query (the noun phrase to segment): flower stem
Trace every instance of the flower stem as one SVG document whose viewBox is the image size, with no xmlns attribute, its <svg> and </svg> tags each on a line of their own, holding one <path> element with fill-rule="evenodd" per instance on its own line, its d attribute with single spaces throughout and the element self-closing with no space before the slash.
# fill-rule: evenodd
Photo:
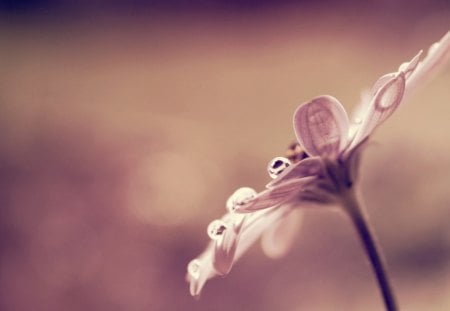
<svg viewBox="0 0 450 311">
<path fill-rule="evenodd" d="M 362 244 L 371 263 L 381 291 L 387 311 L 398 311 L 396 301 L 394 295 L 384 263 L 381 252 L 376 241 L 366 214 L 364 209 L 358 201 L 355 193 L 352 189 L 342 196 L 342 202 L 344 209 L 350 217 L 360 237 Z"/>
</svg>

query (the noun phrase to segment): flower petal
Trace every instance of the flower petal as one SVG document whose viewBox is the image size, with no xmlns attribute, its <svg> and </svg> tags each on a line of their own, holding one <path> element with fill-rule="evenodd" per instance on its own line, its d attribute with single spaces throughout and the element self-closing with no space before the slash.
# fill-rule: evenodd
<svg viewBox="0 0 450 311">
<path fill-rule="evenodd" d="M 278 208 L 263 210 L 245 216 L 245 220 L 241 223 L 240 234 L 235 244 L 236 246 L 232 261 L 229 263 L 228 272 L 233 264 L 253 245 L 255 241 L 261 237 L 262 233 L 282 218 L 286 217 L 292 211 L 292 207 L 289 205 L 285 205 Z M 196 266 L 194 272 L 188 265 L 188 273 L 186 278 L 189 283 L 191 295 L 198 298 L 207 280 L 208 280 L 220 274 L 215 268 L 213 263 L 215 254 L 217 241 L 211 241 L 206 249 L 198 258 L 193 260 L 189 265 L 194 262 Z M 228 214 L 221 219 L 227 219 L 238 215 Z"/>
<path fill-rule="evenodd" d="M 227 229 L 223 237 L 217 241 L 216 240 L 214 251 L 213 262 L 213 266 L 217 272 L 221 275 L 225 275 L 229 273 L 233 264 L 235 254 L 239 240 L 241 231 L 247 215 L 231 214 L 232 218 L 234 219 L 235 223 L 230 226 L 231 228 Z"/>
<path fill-rule="evenodd" d="M 404 73 L 400 72 L 394 76 L 380 88 L 378 90 L 372 100 L 365 115 L 361 125 L 358 129 L 354 139 L 348 150 L 350 150 L 371 134 L 375 128 L 385 121 L 397 108 L 403 97 L 405 86 L 405 80 Z"/>
<path fill-rule="evenodd" d="M 296 209 L 266 230 L 262 236 L 261 242 L 262 248 L 264 252 L 268 257 L 273 258 L 280 258 L 287 254 L 291 248 L 294 242 L 298 232 L 302 218 L 302 214 L 300 210 Z"/>
<path fill-rule="evenodd" d="M 310 176 L 308 177 L 298 178 L 289 180 L 285 182 L 278 184 L 276 187 L 270 188 L 260 193 L 254 198 L 247 203 L 240 206 L 236 209 L 236 213 L 249 213 L 263 209 L 274 207 L 278 206 L 288 201 L 294 197 L 306 186 L 313 181 L 318 178 L 315 176 Z"/>
<path fill-rule="evenodd" d="M 346 144 L 346 140 L 348 133 L 349 124 L 348 117 L 343 107 L 338 100 L 330 96 L 320 96 L 298 107 L 294 115 L 294 128 L 296 135 L 298 141 L 310 156 L 318 156 L 336 158 Z"/>
<path fill-rule="evenodd" d="M 213 242 L 210 242 L 206 250 L 197 258 L 191 261 L 188 266 L 188 272 L 186 278 L 189 283 L 190 290 L 191 296 L 198 297 L 207 280 L 217 275 L 214 269 L 212 264 L 213 248 Z"/>
<path fill-rule="evenodd" d="M 358 173 L 360 165 L 362 150 L 366 147 L 368 142 L 368 138 L 367 137 L 360 142 L 351 149 L 348 154 L 345 154 L 343 160 L 345 168 L 346 167 L 345 171 L 347 176 L 346 175 L 347 184 L 351 185 L 356 181 L 358 177 Z"/>
<path fill-rule="evenodd" d="M 266 185 L 266 188 L 273 188 L 279 184 L 295 178 L 299 178 L 311 176 L 323 176 L 324 172 L 323 163 L 320 157 L 312 157 L 310 158 L 306 158 L 295 164 L 290 166 L 286 169 L 275 179 Z"/>
<path fill-rule="evenodd" d="M 412 73 L 414 72 L 418 65 L 421 57 L 423 53 L 423 51 L 421 50 L 415 55 L 411 61 L 407 62 L 404 63 L 400 65 L 398 70 L 404 73 L 405 74 L 405 78 L 408 80 Z"/>
<path fill-rule="evenodd" d="M 450 59 L 450 31 L 448 31 L 440 41 L 433 44 L 429 49 L 427 55 L 417 66 L 414 72 L 408 77 L 406 85 L 406 96 L 410 96 L 412 92 L 421 84 L 423 84 L 432 77 L 441 68 L 444 63 Z"/>
</svg>

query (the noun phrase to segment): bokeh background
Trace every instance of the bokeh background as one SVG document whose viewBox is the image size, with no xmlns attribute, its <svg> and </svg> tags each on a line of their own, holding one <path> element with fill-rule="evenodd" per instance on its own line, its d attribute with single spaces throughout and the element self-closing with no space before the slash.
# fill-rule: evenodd
<svg viewBox="0 0 450 311">
<path fill-rule="evenodd" d="M 0 3 L 0 310 L 384 310 L 370 267 L 351 226 L 343 216 L 326 209 L 305 211 L 296 246 L 288 256 L 279 260 L 266 259 L 258 246 L 253 247 L 226 278 L 210 281 L 198 302 L 190 297 L 184 278 L 187 263 L 202 251 L 208 240 L 205 227 L 224 212 L 226 198 L 238 187 L 250 186 L 261 190 L 269 178 L 264 170 L 269 159 L 282 154 L 293 138 L 291 116 L 298 104 L 320 94 L 332 94 L 351 110 L 365 87 L 430 45 L 450 29 L 450 5 L 447 0 L 363 1 L 188 1 L 104 1 L 20 0 Z M 420 89 L 376 134 L 363 159 L 361 184 L 370 216 L 384 251 L 402 310 L 450 310 L 450 72 L 448 64 L 441 74 Z"/>
</svg>

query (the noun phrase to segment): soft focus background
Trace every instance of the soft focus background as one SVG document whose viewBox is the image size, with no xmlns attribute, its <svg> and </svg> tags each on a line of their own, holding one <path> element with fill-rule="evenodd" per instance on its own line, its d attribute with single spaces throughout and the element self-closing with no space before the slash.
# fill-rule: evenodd
<svg viewBox="0 0 450 311">
<path fill-rule="evenodd" d="M 23 0 L 0 1 L 0 310 L 384 310 L 369 264 L 348 220 L 326 209 L 305 211 L 296 246 L 287 257 L 276 261 L 265 257 L 258 246 L 251 249 L 225 279 L 215 279 L 208 283 L 199 302 L 190 297 L 184 278 L 187 263 L 202 251 L 207 242 L 206 225 L 224 212 L 226 198 L 238 187 L 250 186 L 260 190 L 269 179 L 264 168 L 271 158 L 282 154 L 293 137 L 291 117 L 298 104 L 321 94 L 332 94 L 351 110 L 363 89 L 437 40 L 450 28 L 450 5 L 447 0 L 347 1 L 195 1 L 102 1 Z M 448 65 L 437 78 L 421 88 L 375 135 L 362 164 L 362 188 L 373 223 L 386 257 L 402 310 L 450 310 L 450 71 Z"/>
</svg>

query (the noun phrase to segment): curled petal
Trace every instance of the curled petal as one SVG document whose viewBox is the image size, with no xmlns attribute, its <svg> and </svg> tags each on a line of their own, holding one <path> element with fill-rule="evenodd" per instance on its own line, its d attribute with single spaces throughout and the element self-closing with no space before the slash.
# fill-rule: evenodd
<svg viewBox="0 0 450 311">
<path fill-rule="evenodd" d="M 272 188 L 280 184 L 296 178 L 301 178 L 311 176 L 323 176 L 324 172 L 323 162 L 320 157 L 312 157 L 310 158 L 306 158 L 295 164 L 290 166 L 283 171 L 278 177 L 266 185 L 267 188 Z"/>
<path fill-rule="evenodd" d="M 273 258 L 280 258 L 287 254 L 291 248 L 295 240 L 302 218 L 301 210 L 293 210 L 290 214 L 283 218 L 266 230 L 262 236 L 261 242 L 262 248 L 264 252 L 268 257 Z"/>
<path fill-rule="evenodd" d="M 306 186 L 313 181 L 317 179 L 316 175 L 302 178 L 291 179 L 285 182 L 278 184 L 276 187 L 270 188 L 260 193 L 254 198 L 247 203 L 238 207 L 235 212 L 242 213 L 248 213 L 264 209 L 278 206 L 290 200 L 298 194 Z"/>
<path fill-rule="evenodd" d="M 360 127 L 358 129 L 355 137 L 349 149 L 350 150 L 360 142 L 370 135 L 374 130 L 378 126 L 382 123 L 396 110 L 402 99 L 405 87 L 405 79 L 404 75 L 401 71 L 393 77 L 380 88 L 375 95 L 372 100 Z"/>
<path fill-rule="evenodd" d="M 336 158 L 345 145 L 348 132 L 349 124 L 348 117 L 344 109 L 338 100 L 330 96 L 320 96 L 298 107 L 294 115 L 294 127 L 296 135 L 298 141 L 310 156 L 318 156 Z"/>
<path fill-rule="evenodd" d="M 200 294 L 207 280 L 217 275 L 214 269 L 212 264 L 213 248 L 213 243 L 211 242 L 207 249 L 197 258 L 191 261 L 188 265 L 188 272 L 186 278 L 189 283 L 190 294 L 195 297 L 199 297 Z"/>
<path fill-rule="evenodd" d="M 228 264 L 220 263 L 220 268 L 222 271 L 231 269 L 231 267 L 261 236 L 263 232 L 281 219 L 286 217 L 292 210 L 291 206 L 287 205 L 278 208 L 262 210 L 245 216 L 245 220 L 239 223 L 239 238 L 234 240 L 232 248 L 235 248 L 233 259 Z M 217 241 L 211 241 L 206 249 L 200 256 L 189 263 L 188 268 L 188 272 L 186 278 L 189 283 L 191 295 L 195 297 L 199 296 L 207 280 L 224 273 L 217 271 L 214 262 L 217 250 Z M 228 214 L 221 219 L 227 220 L 237 215 Z"/>
</svg>

